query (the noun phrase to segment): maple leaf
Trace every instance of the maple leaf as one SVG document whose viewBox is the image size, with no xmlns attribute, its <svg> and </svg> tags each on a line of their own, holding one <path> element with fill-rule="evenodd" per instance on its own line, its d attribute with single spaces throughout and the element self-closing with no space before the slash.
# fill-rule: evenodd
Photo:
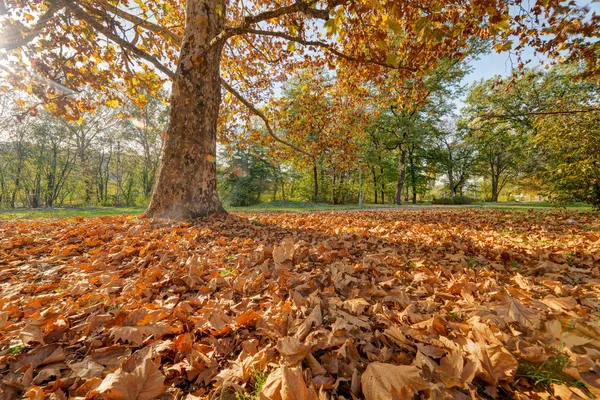
<svg viewBox="0 0 600 400">
<path fill-rule="evenodd" d="M 468 346 L 470 354 L 469 358 L 476 364 L 477 371 L 477 375 L 482 379 L 491 385 L 496 385 L 501 381 L 506 381 L 510 382 L 514 379 L 514 375 L 517 369 L 518 365 L 516 358 L 509 353 L 506 349 L 501 346 L 490 346 L 483 344 L 469 341 Z"/>
<path fill-rule="evenodd" d="M 307 346 L 294 337 L 285 337 L 279 341 L 275 347 L 282 356 L 282 362 L 286 365 L 290 366 L 294 366 L 302 362 L 309 352 L 310 348 L 311 347 Z"/>
<path fill-rule="evenodd" d="M 541 300 L 551 308 L 558 311 L 569 311 L 577 306 L 577 300 L 571 296 L 567 297 L 559 297 L 549 296 Z"/>
<path fill-rule="evenodd" d="M 259 395 L 259 400 L 317 400 L 317 395 L 313 387 L 308 388 L 305 381 L 300 368 L 290 368 L 282 365 L 281 367 L 269 375 Z"/>
<path fill-rule="evenodd" d="M 165 378 L 148 354 L 132 371 L 127 371 L 122 368 L 106 376 L 102 382 L 96 390 L 105 396 L 109 399 L 132 400 L 151 400 L 163 393 L 165 388 L 163 384 Z"/>
<path fill-rule="evenodd" d="M 541 323 L 541 318 L 540 314 L 526 307 L 516 299 L 509 295 L 505 295 L 506 302 L 502 310 L 502 312 L 506 317 L 509 322 L 518 322 L 521 326 L 529 328 L 538 329 Z"/>
<path fill-rule="evenodd" d="M 596 398 L 600 397 L 600 374 L 597 370 L 599 369 L 597 367 L 595 372 L 584 372 L 580 374 L 581 379 L 586 387 Z"/>
<path fill-rule="evenodd" d="M 144 325 L 142 326 L 131 326 L 113 327 L 111 330 L 111 336 L 116 340 L 120 340 L 138 346 L 142 345 L 147 337 L 152 336 L 156 339 L 160 339 L 164 335 L 170 332 L 171 328 L 165 325 Z"/>
<path fill-rule="evenodd" d="M 76 373 L 80 377 L 86 379 L 97 378 L 101 378 L 103 372 L 105 368 L 104 366 L 88 358 L 86 358 L 79 362 L 72 363 L 67 366 Z"/>
<path fill-rule="evenodd" d="M 289 262 L 293 260 L 294 252 L 294 243 L 291 237 L 286 237 L 281 243 L 280 245 L 275 245 L 273 248 L 273 258 L 276 266 L 279 267 L 289 264 Z"/>
<path fill-rule="evenodd" d="M 465 360 L 459 351 L 453 350 L 446 356 L 440 360 L 440 368 L 439 370 L 442 376 L 442 380 L 446 385 L 446 387 L 450 388 L 454 387 L 463 388 L 466 384 L 471 382 L 477 372 L 475 363 L 469 360 Z"/>
<path fill-rule="evenodd" d="M 411 399 L 417 392 L 427 389 L 431 384 L 424 380 L 421 374 L 421 370 L 414 366 L 388 364 L 379 362 L 375 362 L 369 364 L 361 377 L 362 390 L 366 400 L 391 399 Z"/>
<path fill-rule="evenodd" d="M 36 368 L 39 366 L 65 361 L 66 357 L 63 347 L 55 344 L 35 348 L 31 353 L 19 355 L 15 364 L 17 369 L 29 364 Z"/>
</svg>

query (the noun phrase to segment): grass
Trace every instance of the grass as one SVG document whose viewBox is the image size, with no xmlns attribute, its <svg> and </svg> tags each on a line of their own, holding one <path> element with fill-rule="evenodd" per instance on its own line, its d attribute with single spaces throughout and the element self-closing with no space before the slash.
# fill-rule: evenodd
<svg viewBox="0 0 600 400">
<path fill-rule="evenodd" d="M 0 210 L 0 220 L 47 220 L 66 219 L 82 217 L 87 218 L 106 216 L 127 215 L 138 215 L 144 212 L 146 206 L 122 207 L 99 207 L 50 208 L 30 209 Z M 319 211 L 341 211 L 362 209 L 356 204 L 335 205 L 324 203 L 315 203 L 296 201 L 283 201 L 279 200 L 246 207 L 225 207 L 229 212 L 296 212 Z M 517 210 L 526 211 L 531 209 L 538 210 L 556 209 L 552 204 L 541 202 L 526 202 L 524 203 L 479 203 L 471 205 L 451 206 L 432 206 L 443 208 L 461 207 L 468 208 L 485 208 L 507 210 Z M 432 207 L 430 203 L 420 203 L 416 205 L 406 203 L 401 206 L 390 204 L 366 204 L 361 208 L 366 210 L 379 209 L 403 209 Z M 592 211 L 591 206 L 578 203 L 567 207 L 568 210 L 577 211 Z"/>
<path fill-rule="evenodd" d="M 267 376 L 264 371 L 254 370 L 251 380 L 252 385 L 252 389 L 251 393 L 245 393 L 241 391 L 237 392 L 236 396 L 236 400 L 255 400 L 259 399 L 262 388 L 266 382 Z"/>
<path fill-rule="evenodd" d="M 247 207 L 227 207 L 228 211 L 237 212 L 291 212 L 314 211 L 345 210 L 350 210 L 359 209 L 359 205 L 353 204 L 336 205 L 325 203 L 316 203 L 296 201 L 286 201 L 278 200 Z M 363 208 L 385 208 L 394 207 L 391 205 L 373 205 L 369 204 L 364 206 Z"/>
<path fill-rule="evenodd" d="M 25 351 L 26 350 L 26 346 L 20 345 L 15 347 L 14 347 L 10 349 L 9 353 L 12 355 L 17 355 Z"/>
<path fill-rule="evenodd" d="M 563 369 L 568 361 L 568 357 L 561 354 L 549 358 L 549 359 L 542 363 L 534 363 L 523 360 L 520 360 L 516 376 L 528 379 L 535 387 L 549 391 L 552 384 L 559 384 L 576 387 L 583 390 L 587 390 L 583 383 L 574 379 L 563 371 Z"/>
<path fill-rule="evenodd" d="M 486 208 L 498 209 L 505 210 L 525 210 L 534 209 L 538 210 L 551 209 L 563 209 L 562 207 L 558 207 L 552 203 L 544 202 L 509 202 L 507 203 L 477 203 L 477 204 Z M 582 203 L 574 203 L 566 206 L 566 209 L 576 211 L 592 211 L 592 206 Z"/>
<path fill-rule="evenodd" d="M 146 208 L 139 206 L 137 207 L 100 207 L 54 208 L 27 209 L 5 210 L 0 210 L 0 221 L 5 220 L 13 220 L 17 219 L 30 220 L 43 220 L 66 219 L 82 217 L 89 218 L 105 216 L 128 215 L 140 215 Z"/>
</svg>

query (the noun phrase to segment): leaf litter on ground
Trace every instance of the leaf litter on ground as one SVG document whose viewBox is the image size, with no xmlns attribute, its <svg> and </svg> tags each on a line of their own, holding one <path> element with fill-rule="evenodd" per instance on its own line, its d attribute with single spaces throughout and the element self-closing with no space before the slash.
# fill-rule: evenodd
<svg viewBox="0 0 600 400">
<path fill-rule="evenodd" d="M 523 212 L 465 209 L 285 214 L 247 214 L 210 217 L 187 223 L 119 217 L 39 222 L 0 222 L 0 398 L 57 399 L 227 399 L 407 399 L 416 398 L 457 399 L 465 398 L 571 399 L 600 397 L 600 222 L 593 213 Z"/>
</svg>

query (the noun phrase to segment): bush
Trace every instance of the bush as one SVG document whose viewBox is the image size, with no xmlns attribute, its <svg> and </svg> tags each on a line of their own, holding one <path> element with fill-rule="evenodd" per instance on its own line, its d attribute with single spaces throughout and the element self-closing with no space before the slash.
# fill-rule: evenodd
<svg viewBox="0 0 600 400">
<path fill-rule="evenodd" d="M 465 196 L 457 196 L 453 197 L 436 199 L 435 198 L 432 200 L 432 204 L 435 205 L 467 205 L 472 204 L 475 200 Z"/>
</svg>

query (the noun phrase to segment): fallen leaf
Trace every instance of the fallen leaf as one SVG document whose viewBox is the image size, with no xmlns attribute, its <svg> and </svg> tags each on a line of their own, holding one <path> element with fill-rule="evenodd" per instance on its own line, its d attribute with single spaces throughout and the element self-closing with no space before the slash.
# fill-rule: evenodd
<svg viewBox="0 0 600 400">
<path fill-rule="evenodd" d="M 132 400 L 150 400 L 155 398 L 164 392 L 165 388 L 163 384 L 165 378 L 149 356 L 139 363 L 131 372 L 127 372 L 122 368 L 106 376 L 100 385 L 96 390 L 105 396 L 109 399 Z"/>
<path fill-rule="evenodd" d="M 429 387 L 430 383 L 426 382 L 421 375 L 421 371 L 417 367 L 404 365 L 396 365 L 377 362 L 369 364 L 361 377 L 362 391 L 366 400 L 391 399 L 411 399 L 416 393 Z"/>
</svg>

